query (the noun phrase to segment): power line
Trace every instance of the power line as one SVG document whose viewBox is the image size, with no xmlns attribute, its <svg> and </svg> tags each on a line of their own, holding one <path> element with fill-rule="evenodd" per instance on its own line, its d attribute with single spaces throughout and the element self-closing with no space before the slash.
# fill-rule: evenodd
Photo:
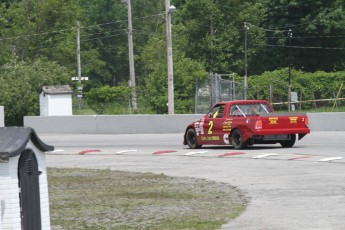
<svg viewBox="0 0 345 230">
<path fill-rule="evenodd" d="M 17 40 L 23 38 L 28 38 L 32 37 L 45 35 L 50 34 L 59 33 L 68 31 L 72 31 L 73 30 L 74 32 L 75 27 L 69 29 L 65 29 L 59 30 L 47 32 L 37 33 L 30 35 L 25 35 L 10 37 L 8 38 L 4 37 L 6 38 L 1 38 L 0 41 L 11 40 Z"/>
<path fill-rule="evenodd" d="M 269 32 L 287 32 L 289 29 L 303 26 L 307 25 L 313 22 L 317 22 L 319 20 L 317 19 L 313 19 L 302 23 L 296 24 L 292 24 L 284 26 L 274 27 L 264 28 L 256 25 L 250 24 L 252 23 L 246 23 L 250 26 L 255 27 L 262 30 Z"/>
<path fill-rule="evenodd" d="M 123 33 L 109 34 L 110 35 L 100 36 L 96 37 L 87 39 L 88 38 L 82 39 L 80 40 L 83 41 L 88 41 L 100 39 L 104 39 L 114 37 L 125 35 L 127 35 L 127 33 L 126 29 L 121 29 L 123 30 L 115 30 L 111 32 L 125 31 Z M 156 34 L 158 33 L 153 33 L 148 31 L 142 30 L 132 30 L 140 32 L 135 34 Z M 37 50 L 43 50 L 41 49 L 48 48 L 56 47 L 59 45 L 57 44 L 53 45 L 45 46 L 35 47 L 39 49 Z M 96 33 L 94 34 L 89 34 L 81 36 L 82 37 L 88 37 L 94 35 L 101 35 L 106 33 Z M 73 44 L 75 43 L 74 40 L 68 41 L 69 40 L 65 41 L 65 44 Z M 13 47 L 13 45 L 1 44 L 0 45 L 0 46 L 4 46 Z M 21 50 L 28 50 L 28 48 L 25 48 Z M 21 47 L 18 45 L 16 45 L 16 47 Z M 163 34 L 164 33 L 159 33 L 159 34 Z"/>
<path fill-rule="evenodd" d="M 134 32 L 136 32 L 136 34 L 149 34 L 150 35 L 155 34 L 166 35 L 164 33 L 160 32 L 153 32 L 146 30 L 133 29 Z"/>
<path fill-rule="evenodd" d="M 277 32 L 281 33 L 289 31 L 287 30 L 289 29 L 282 30 L 278 28 L 280 27 L 274 28 L 269 28 L 269 29 L 257 26 L 247 22 L 247 26 L 249 26 L 249 28 L 252 27 L 254 27 L 261 30 L 268 32 Z M 286 28 L 285 26 L 284 28 Z"/>
<path fill-rule="evenodd" d="M 125 35 L 127 35 L 127 32 L 123 33 L 111 35 L 99 37 L 87 39 L 80 40 L 83 41 L 87 41 L 101 39 L 113 37 Z"/>
<path fill-rule="evenodd" d="M 283 8 L 287 8 L 292 6 L 288 3 L 289 4 L 282 4 L 279 6 L 269 7 L 268 10 L 276 9 Z M 303 1 L 299 1 L 298 3 L 315 2 L 314 1 L 316 0 L 307 0 Z"/>
<path fill-rule="evenodd" d="M 17 40 L 22 38 L 26 38 L 27 39 L 33 37 L 45 35 L 60 33 L 70 31 L 75 31 L 75 26 L 70 27 L 72 28 L 57 30 L 39 33 L 36 33 L 28 35 L 22 35 L 10 37 L 6 38 L 7 37 L 1 38 L 0 37 L 0 41 L 11 40 Z M 114 22 L 109 22 L 101 23 L 93 25 L 85 26 L 81 26 L 82 29 L 86 29 L 95 27 L 100 26 L 113 24 L 122 22 L 126 22 L 129 20 L 127 19 L 123 20 L 119 20 Z M 163 15 L 163 13 L 158 13 L 160 14 L 156 14 L 142 17 L 137 17 L 133 19 L 144 19 L 159 16 Z"/>
<path fill-rule="evenodd" d="M 98 35 L 106 34 L 108 32 L 113 33 L 111 32 L 127 31 L 127 29 L 120 29 L 118 30 L 104 31 L 97 33 L 89 33 L 81 35 L 81 37 L 87 37 L 91 36 Z"/>
<path fill-rule="evenodd" d="M 117 21 L 101 23 L 87 26 L 83 26 L 80 28 L 86 29 L 96 27 L 108 25 L 119 23 L 126 22 L 127 24 L 128 20 L 129 19 L 124 19 L 122 20 L 117 20 Z M 156 14 L 142 17 L 133 17 L 133 19 L 143 19 L 159 16 L 163 15 L 163 13 L 158 13 L 160 14 Z"/>
<path fill-rule="evenodd" d="M 295 36 L 291 38 L 294 39 L 305 39 L 322 38 L 344 38 L 345 36 L 345 35 L 312 35 L 310 36 Z M 288 38 L 285 36 L 280 36 L 282 37 L 274 36 L 268 36 L 264 38 L 271 39 L 275 39 Z"/>
<path fill-rule="evenodd" d="M 333 50 L 345 50 L 345 48 L 341 47 L 326 47 L 310 46 L 291 46 L 291 48 L 298 49 L 316 49 Z M 253 44 L 251 45 L 258 46 L 275 47 L 285 48 L 289 48 L 289 46 L 283 45 L 264 44 Z"/>
</svg>

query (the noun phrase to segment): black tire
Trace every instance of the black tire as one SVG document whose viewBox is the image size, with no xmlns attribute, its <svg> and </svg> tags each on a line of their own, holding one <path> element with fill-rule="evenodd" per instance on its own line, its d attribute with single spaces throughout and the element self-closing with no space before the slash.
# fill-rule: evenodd
<svg viewBox="0 0 345 230">
<path fill-rule="evenodd" d="M 246 148 L 247 144 L 247 143 L 242 141 L 242 135 L 240 130 L 238 129 L 236 129 L 232 132 L 231 137 L 231 142 L 233 146 L 234 149 L 238 149 L 237 150 Z"/>
<path fill-rule="evenodd" d="M 296 136 L 295 134 L 291 134 L 290 136 L 290 140 L 285 140 L 280 142 L 281 146 L 284 148 L 289 148 L 293 147 L 293 144 L 294 146 L 296 140 Z"/>
<path fill-rule="evenodd" d="M 196 132 L 193 128 L 191 128 L 187 130 L 186 135 L 186 142 L 189 147 L 189 148 L 194 149 L 198 149 L 202 147 L 202 145 L 199 145 L 197 141 L 197 137 Z"/>
</svg>

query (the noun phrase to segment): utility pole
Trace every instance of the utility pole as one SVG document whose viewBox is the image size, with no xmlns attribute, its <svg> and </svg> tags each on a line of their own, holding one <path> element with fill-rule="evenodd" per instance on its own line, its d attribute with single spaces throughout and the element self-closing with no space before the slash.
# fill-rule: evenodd
<svg viewBox="0 0 345 230">
<path fill-rule="evenodd" d="M 77 73 L 78 87 L 77 85 L 78 91 L 78 109 L 81 109 L 82 91 L 81 78 L 81 65 L 80 48 L 80 21 L 77 21 Z"/>
<path fill-rule="evenodd" d="M 166 14 L 166 28 L 167 58 L 167 63 L 168 83 L 168 114 L 173 116 L 174 112 L 174 89 L 173 70 L 173 65 L 172 48 L 172 44 L 171 23 L 171 15 L 175 8 L 174 6 L 170 5 L 170 0 L 166 0 L 165 2 Z"/>
<path fill-rule="evenodd" d="M 291 107 L 291 44 L 292 32 L 291 27 L 288 31 L 289 46 L 288 57 L 288 66 L 289 64 L 288 69 L 288 110 L 290 113 Z"/>
<path fill-rule="evenodd" d="M 80 21 L 77 21 L 77 73 L 78 83 L 81 84 L 81 66 L 80 49 Z"/>
<path fill-rule="evenodd" d="M 127 0 L 128 8 L 128 38 L 129 58 L 129 67 L 130 77 L 131 97 L 131 105 L 132 109 L 137 109 L 137 98 L 136 91 L 135 86 L 136 88 L 135 74 L 134 61 L 133 44 L 133 40 L 132 23 L 131 4 L 131 0 Z"/>
<path fill-rule="evenodd" d="M 80 31 L 81 27 L 80 25 L 80 21 L 77 21 L 77 34 L 76 38 L 77 44 L 77 76 L 70 79 L 73 81 L 78 81 L 77 85 L 78 95 L 77 93 L 78 101 L 78 109 L 81 109 L 82 105 L 82 99 L 83 95 L 82 93 L 83 87 L 81 81 L 84 80 L 88 80 L 88 77 L 82 77 L 81 74 L 81 64 L 80 45 Z"/>
<path fill-rule="evenodd" d="M 245 52 L 245 67 L 244 84 L 244 98 L 246 101 L 247 97 L 248 84 L 247 81 L 247 65 L 248 67 L 247 62 L 247 30 L 250 28 L 248 27 L 246 22 L 244 22 L 245 37 L 244 50 L 245 48 L 244 54 Z"/>
</svg>

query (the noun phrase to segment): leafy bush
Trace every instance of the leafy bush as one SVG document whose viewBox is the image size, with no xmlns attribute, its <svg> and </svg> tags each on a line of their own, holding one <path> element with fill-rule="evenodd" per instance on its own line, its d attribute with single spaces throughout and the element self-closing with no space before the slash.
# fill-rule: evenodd
<svg viewBox="0 0 345 230">
<path fill-rule="evenodd" d="M 102 86 L 104 87 L 90 89 L 90 91 L 86 93 L 86 100 L 90 108 L 95 111 L 99 114 L 120 114 L 127 113 L 121 108 L 128 108 L 129 104 L 129 100 L 131 95 L 131 91 L 130 87 L 126 86 L 118 86 L 114 87 L 108 86 Z"/>
<path fill-rule="evenodd" d="M 296 70 L 291 70 L 291 90 L 298 93 L 298 100 L 302 101 L 311 100 L 335 98 L 339 90 L 339 96 L 345 95 L 345 86 L 340 88 L 341 84 L 345 82 L 345 71 L 333 72 L 328 73 L 326 72 L 320 71 L 313 73 L 308 73 Z M 250 89 L 248 98 L 253 99 L 263 99 L 270 100 L 273 102 L 288 102 L 288 69 L 285 68 L 269 72 L 266 72 L 258 76 L 251 76 L 248 81 Z M 304 109 L 310 109 L 314 106 L 313 102 L 303 103 Z"/>
<path fill-rule="evenodd" d="M 39 115 L 39 96 L 42 86 L 47 85 L 54 85 L 67 84 L 70 80 L 71 75 L 66 68 L 60 66 L 55 63 L 51 62 L 38 60 L 33 63 L 27 63 L 23 61 L 12 60 L 12 61 L 0 67 L 0 105 L 5 106 L 5 122 L 6 126 L 21 125 L 23 124 L 23 116 L 30 115 Z"/>
</svg>

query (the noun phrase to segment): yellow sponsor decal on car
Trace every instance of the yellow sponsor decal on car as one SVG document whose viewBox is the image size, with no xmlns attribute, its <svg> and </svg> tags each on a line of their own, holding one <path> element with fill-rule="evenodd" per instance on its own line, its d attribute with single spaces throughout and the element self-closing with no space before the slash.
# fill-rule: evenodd
<svg viewBox="0 0 345 230">
<path fill-rule="evenodd" d="M 227 119 L 223 124 L 223 132 L 230 132 L 231 131 L 232 121 L 233 120 Z"/>
<path fill-rule="evenodd" d="M 278 124 L 278 117 L 269 117 L 269 124 L 272 125 Z"/>
<path fill-rule="evenodd" d="M 297 121 L 298 117 L 289 117 L 290 121 L 290 123 L 297 123 Z"/>
<path fill-rule="evenodd" d="M 201 139 L 203 141 L 219 141 L 220 140 L 219 136 L 202 136 Z"/>
</svg>

